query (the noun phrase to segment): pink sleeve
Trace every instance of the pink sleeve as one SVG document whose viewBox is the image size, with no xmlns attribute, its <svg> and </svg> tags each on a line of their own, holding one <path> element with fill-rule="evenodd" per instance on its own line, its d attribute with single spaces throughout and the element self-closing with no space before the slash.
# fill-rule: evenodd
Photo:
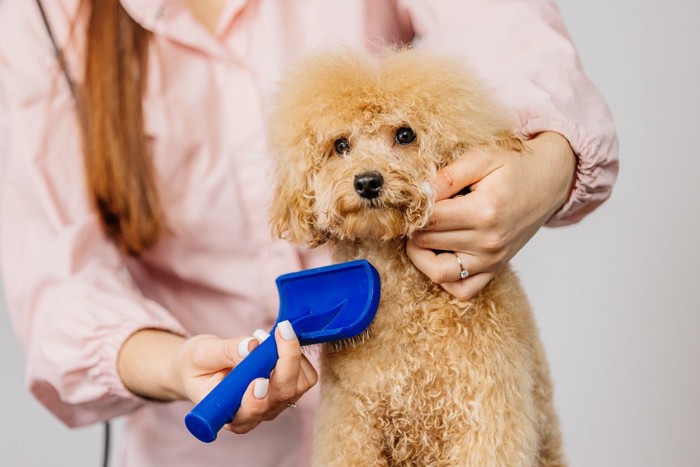
<svg viewBox="0 0 700 467">
<path fill-rule="evenodd" d="M 67 87 L 58 72 L 51 48 L 32 1 L 8 0 L 0 10 L 0 129 L 5 128 L 6 140 L 1 144 L 0 225 L 0 263 L 6 301 L 13 327 L 26 353 L 26 380 L 31 391 L 44 405 L 69 426 L 84 425 L 132 411 L 145 402 L 123 387 L 116 370 L 116 358 L 123 342 L 136 330 L 155 327 L 184 335 L 182 327 L 165 309 L 143 297 L 131 280 L 121 255 L 103 234 L 96 215 L 86 201 L 78 128 L 74 106 Z"/>
<path fill-rule="evenodd" d="M 584 73 L 579 58 L 554 1 L 547 0 L 397 0 L 418 38 L 419 46 L 464 54 L 501 100 L 516 115 L 517 131 L 526 138 L 544 131 L 558 132 L 567 138 L 578 158 L 577 176 L 574 190 L 566 203 L 547 223 L 551 226 L 565 225 L 579 221 L 609 197 L 618 172 L 618 141 L 610 112 L 601 94 Z"/>
</svg>

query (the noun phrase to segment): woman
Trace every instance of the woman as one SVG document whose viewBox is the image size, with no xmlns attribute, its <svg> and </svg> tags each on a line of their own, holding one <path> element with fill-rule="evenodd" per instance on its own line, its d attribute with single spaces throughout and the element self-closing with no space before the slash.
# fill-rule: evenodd
<svg viewBox="0 0 700 467">
<path fill-rule="evenodd" d="M 545 222 L 557 226 L 577 221 L 608 197 L 618 168 L 615 132 L 604 101 L 584 75 L 553 2 L 520 0 L 432 2 L 425 0 L 307 1 L 63 0 L 44 2 L 47 17 L 65 57 L 67 75 L 75 82 L 76 101 L 57 61 L 36 3 L 25 0 L 2 0 L 0 14 L 0 114 L 5 130 L 2 160 L 0 255 L 6 298 L 15 329 L 27 352 L 27 376 L 31 392 L 68 426 L 79 426 L 129 413 L 120 457 L 122 465 L 307 465 L 314 394 L 299 399 L 317 379 L 312 366 L 301 357 L 292 330 L 276 336 L 283 357 L 271 382 L 254 381 L 230 429 L 246 436 L 221 436 L 213 445 L 203 445 L 187 434 L 181 418 L 225 372 L 255 346 L 255 340 L 224 338 L 271 326 L 277 313 L 275 276 L 328 262 L 323 251 L 308 251 L 271 238 L 267 222 L 271 158 L 265 149 L 265 110 L 278 78 L 294 60 L 318 48 L 339 45 L 374 49 L 396 42 L 464 54 L 516 117 L 517 129 L 532 150 L 516 160 L 504 154 L 469 154 L 441 172 L 436 182 L 438 200 L 430 228 L 410 241 L 407 251 L 416 265 L 454 294 L 465 299 L 476 294 Z M 464 265 L 457 264 L 451 255 L 433 255 L 432 248 L 460 252 Z M 469 185 L 472 195 L 447 199 Z M 461 265 L 471 274 L 458 281 Z"/>
</svg>

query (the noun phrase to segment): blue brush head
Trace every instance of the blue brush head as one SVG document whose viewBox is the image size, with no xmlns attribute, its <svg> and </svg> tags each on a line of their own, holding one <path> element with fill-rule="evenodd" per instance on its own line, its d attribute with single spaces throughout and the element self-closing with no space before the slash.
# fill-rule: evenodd
<svg viewBox="0 0 700 467">
<path fill-rule="evenodd" d="M 351 338 L 363 332 L 369 325 L 376 314 L 380 297 L 380 279 L 376 270 L 367 260 L 357 260 L 340 264 L 283 275 L 276 280 L 280 298 L 280 308 L 277 323 L 286 320 L 290 321 L 302 345 L 314 344 Z"/>
</svg>

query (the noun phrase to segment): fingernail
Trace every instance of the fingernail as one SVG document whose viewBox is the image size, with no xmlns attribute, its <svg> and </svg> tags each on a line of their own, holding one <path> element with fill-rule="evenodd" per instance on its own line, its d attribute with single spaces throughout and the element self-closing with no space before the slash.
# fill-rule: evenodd
<svg viewBox="0 0 700 467">
<path fill-rule="evenodd" d="M 248 346 L 249 348 L 249 343 L 255 338 L 253 337 L 248 337 L 239 342 L 237 349 L 238 355 L 242 358 L 244 358 L 249 355 L 250 352 Z"/>
<path fill-rule="evenodd" d="M 257 379 L 255 382 L 253 392 L 255 398 L 259 399 L 263 399 L 267 395 L 269 384 L 269 379 Z"/>
<path fill-rule="evenodd" d="M 288 320 L 278 323 L 278 327 L 281 335 L 284 339 L 288 341 L 292 341 L 296 339 L 296 335 L 291 324 Z"/>
<path fill-rule="evenodd" d="M 257 329 L 253 334 L 254 337 L 261 343 L 266 340 L 269 336 L 269 333 L 261 329 Z"/>
</svg>

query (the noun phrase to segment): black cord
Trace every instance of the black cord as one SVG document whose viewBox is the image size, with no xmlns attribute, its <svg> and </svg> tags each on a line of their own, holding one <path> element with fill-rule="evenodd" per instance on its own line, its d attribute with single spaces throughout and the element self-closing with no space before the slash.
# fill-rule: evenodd
<svg viewBox="0 0 700 467">
<path fill-rule="evenodd" d="M 42 3 L 41 0 L 35 0 L 38 7 L 47 32 L 52 44 L 57 61 L 65 77 L 71 93 L 76 103 L 78 102 L 78 98 L 75 84 L 71 78 L 62 50 L 55 39 L 55 37 Z"/>
<path fill-rule="evenodd" d="M 104 421 L 104 436 L 103 457 L 103 461 L 102 463 L 103 467 L 109 467 L 110 449 L 110 438 L 111 426 L 109 421 Z"/>
</svg>

